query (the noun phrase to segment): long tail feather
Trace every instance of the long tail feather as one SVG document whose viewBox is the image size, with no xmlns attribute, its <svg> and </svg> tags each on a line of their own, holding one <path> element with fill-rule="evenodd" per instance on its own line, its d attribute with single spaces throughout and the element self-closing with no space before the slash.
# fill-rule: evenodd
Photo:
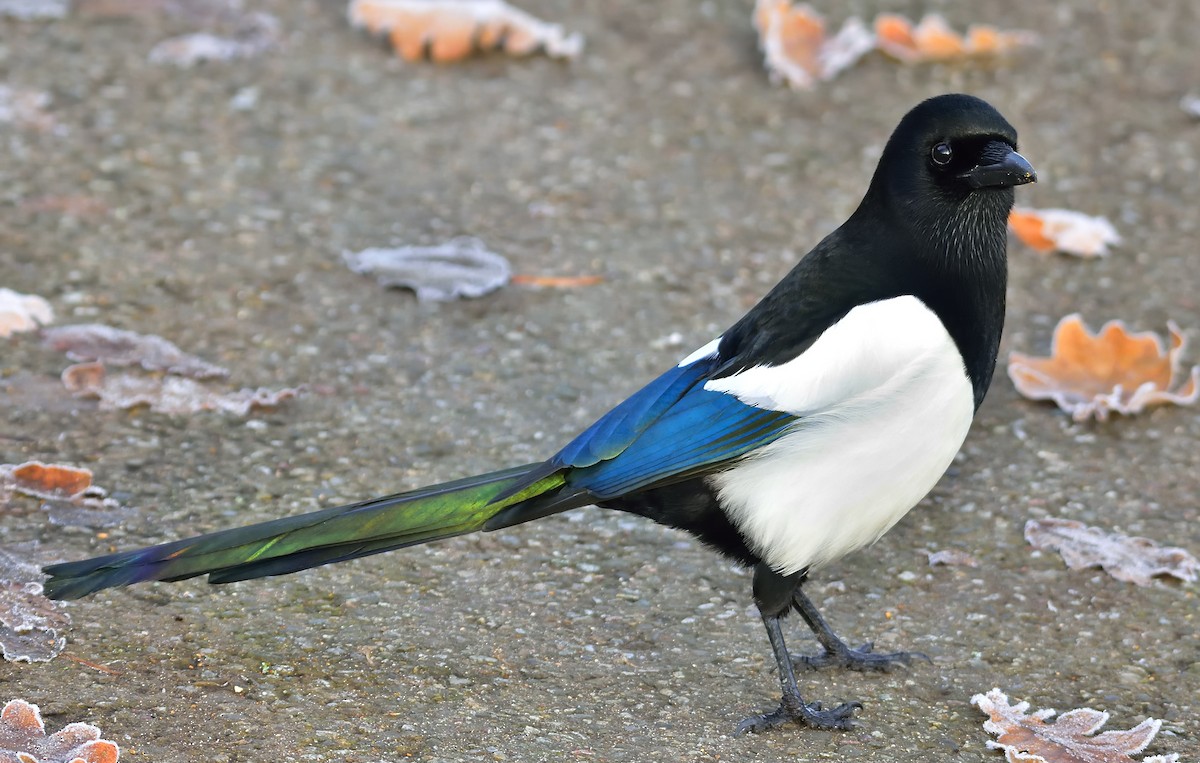
<svg viewBox="0 0 1200 763">
<path fill-rule="evenodd" d="M 45 582 L 45 595 L 57 599 L 76 599 L 106 588 L 153 580 L 174 581 L 207 574 L 213 584 L 288 573 L 471 532 L 482 529 L 489 518 L 508 507 L 543 496 L 557 506 L 553 493 L 563 486 L 563 476 L 550 474 L 510 495 L 505 493 L 539 465 L 528 465 L 354 504 L 219 532 L 155 546 L 90 559 L 47 566 L 43 571 L 52 577 Z M 557 512 L 581 504 L 563 501 Z"/>
</svg>

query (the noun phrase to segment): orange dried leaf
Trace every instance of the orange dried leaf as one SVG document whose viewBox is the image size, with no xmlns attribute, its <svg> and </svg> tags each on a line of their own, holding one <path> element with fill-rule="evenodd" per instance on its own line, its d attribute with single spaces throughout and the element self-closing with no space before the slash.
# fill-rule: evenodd
<svg viewBox="0 0 1200 763">
<path fill-rule="evenodd" d="M 91 485 L 93 475 L 89 470 L 54 464 L 49 465 L 33 461 L 13 467 L 11 473 L 16 490 L 42 497 L 68 499 L 83 492 Z"/>
<path fill-rule="evenodd" d="M 1159 336 L 1151 332 L 1131 334 L 1121 321 L 1110 321 L 1095 335 L 1090 333 L 1079 315 L 1075 314 L 1062 319 L 1056 327 L 1050 357 L 1035 357 L 1017 353 L 1010 354 L 1008 373 L 1018 391 L 1025 397 L 1036 400 L 1052 400 L 1080 422 L 1092 418 L 1105 421 L 1111 411 L 1131 416 L 1151 406 L 1164 404 L 1191 405 L 1200 400 L 1200 366 L 1195 366 L 1181 385 L 1180 358 L 1185 347 L 1185 338 L 1174 323 L 1169 323 L 1170 349 L 1166 351 Z"/>
<path fill-rule="evenodd" d="M 1120 244 L 1120 237 L 1113 225 L 1104 217 L 1092 216 L 1066 209 L 1043 209 L 1013 208 L 1007 224 L 1019 240 L 1039 252 L 1046 253 L 1057 251 L 1082 257 L 1094 257 L 1107 255 L 1109 245 L 1114 246 Z"/>
<path fill-rule="evenodd" d="M 793 89 L 809 89 L 818 81 L 827 81 L 852 65 L 875 46 L 874 37 L 860 19 L 852 17 L 846 21 L 838 34 L 831 38 L 826 35 L 824 20 L 814 9 L 805 4 L 793 5 L 792 0 L 758 0 L 754 12 L 754 20 L 767 68 L 773 79 L 786 81 Z"/>
<path fill-rule="evenodd" d="M 513 284 L 548 288 L 572 288 L 592 286 L 604 282 L 603 276 L 596 275 L 574 276 L 550 276 L 523 274 L 514 274 L 509 281 Z"/>
<path fill-rule="evenodd" d="M 22 763 L 117 763 L 121 754 L 116 743 L 101 738 L 101 730 L 94 725 L 83 723 L 72 723 L 47 737 L 38 706 L 16 698 L 7 703 L 0 715 L 0 761 L 18 761 Z"/>
<path fill-rule="evenodd" d="M 975 57 L 1000 55 L 1036 42 L 1036 35 L 1022 31 L 1003 31 L 987 25 L 973 25 L 964 36 L 954 31 L 940 14 L 927 14 L 916 26 L 907 18 L 894 14 L 879 14 L 874 23 L 878 49 L 905 63 L 954 60 Z"/>
<path fill-rule="evenodd" d="M 426 58 L 436 62 L 450 62 L 465 59 L 475 51 L 486 52 L 499 49 L 516 56 L 529 55 L 540 48 L 553 57 L 573 59 L 581 53 L 583 41 L 579 34 L 566 34 L 561 26 L 544 22 L 500 0 L 351 0 L 348 11 L 350 23 L 371 33 L 388 35 L 398 55 L 410 62 Z"/>
<path fill-rule="evenodd" d="M 1024 532 L 1026 540 L 1035 548 L 1057 550 L 1069 568 L 1073 570 L 1100 567 L 1114 578 L 1142 586 L 1151 586 L 1154 577 L 1168 575 L 1187 582 L 1195 582 L 1200 571 L 1200 561 L 1184 549 L 1175 547 L 1161 547 L 1152 540 L 1104 531 L 1077 521 L 1053 519 L 1027 521 Z"/>
<path fill-rule="evenodd" d="M 1008 697 L 997 687 L 985 694 L 976 694 L 970 701 L 990 717 L 983 725 L 985 730 L 999 738 L 987 742 L 991 749 L 1004 749 L 1006 760 L 1012 763 L 1133 763 L 1132 755 L 1139 753 L 1149 745 L 1161 727 L 1161 720 L 1147 719 L 1130 730 L 1097 732 L 1109 719 L 1108 713 L 1087 708 L 1075 709 L 1062 714 L 1052 724 L 1046 721 L 1056 714 L 1052 709 L 1038 710 L 1029 715 L 1027 701 L 1010 706 Z M 1142 763 L 1175 763 L 1179 756 L 1173 753 L 1144 758 Z"/>
</svg>

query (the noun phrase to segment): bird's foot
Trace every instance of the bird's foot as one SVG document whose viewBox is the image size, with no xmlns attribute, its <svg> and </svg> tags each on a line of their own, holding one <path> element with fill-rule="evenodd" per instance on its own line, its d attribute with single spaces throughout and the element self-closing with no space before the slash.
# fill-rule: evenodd
<svg viewBox="0 0 1200 763">
<path fill-rule="evenodd" d="M 873 671 L 884 672 L 892 670 L 897 665 L 909 666 L 915 660 L 931 661 L 927 655 L 917 652 L 874 653 L 874 643 L 868 642 L 856 649 L 844 645 L 832 651 L 825 649 L 814 655 L 791 655 L 793 670 L 806 669 L 813 670 L 828 667 L 839 667 L 859 671 Z"/>
<path fill-rule="evenodd" d="M 736 729 L 735 734 L 756 733 L 770 730 L 788 723 L 798 723 L 816 729 L 849 730 L 854 726 L 853 712 L 862 708 L 862 704 L 856 701 L 841 704 L 828 710 L 824 710 L 820 702 L 805 703 L 801 701 L 789 701 L 786 696 L 778 708 L 774 712 L 749 717 L 740 722 Z"/>
</svg>

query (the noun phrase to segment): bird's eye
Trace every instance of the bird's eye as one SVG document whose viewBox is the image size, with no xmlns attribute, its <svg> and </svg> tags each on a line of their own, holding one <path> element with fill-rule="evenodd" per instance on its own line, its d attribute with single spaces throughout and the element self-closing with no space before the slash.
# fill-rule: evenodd
<svg viewBox="0 0 1200 763">
<path fill-rule="evenodd" d="M 940 142 L 933 147 L 931 151 L 931 159 L 934 164 L 938 166 L 945 166 L 952 160 L 953 152 L 949 144 L 945 142 Z"/>
</svg>

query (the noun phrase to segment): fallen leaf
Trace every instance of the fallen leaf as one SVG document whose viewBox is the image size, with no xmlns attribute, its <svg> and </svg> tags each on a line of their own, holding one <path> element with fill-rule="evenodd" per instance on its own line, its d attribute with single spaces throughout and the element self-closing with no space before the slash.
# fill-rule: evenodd
<svg viewBox="0 0 1200 763">
<path fill-rule="evenodd" d="M 0 485 L 7 481 L 11 482 L 13 490 L 33 496 L 51 499 L 68 499 L 81 493 L 92 484 L 92 473 L 88 470 L 57 464 L 47 465 L 35 460 L 18 465 L 0 464 Z"/>
<path fill-rule="evenodd" d="M 951 28 L 943 17 L 937 14 L 927 14 L 916 26 L 906 17 L 894 14 L 881 14 L 876 18 L 874 26 L 878 49 L 904 63 L 943 61 L 976 57 L 1001 55 L 1020 47 L 1031 45 L 1037 41 L 1037 35 L 1024 31 L 1003 31 L 988 25 L 972 25 L 964 37 Z"/>
<path fill-rule="evenodd" d="M 26 582 L 0 579 L 0 646 L 4 659 L 9 661 L 42 662 L 50 661 L 65 648 L 66 640 L 59 632 L 70 624 L 70 617 L 58 608 L 57 604 L 43 595 L 42 583 L 32 581 Z"/>
<path fill-rule="evenodd" d="M 60 19 L 65 18 L 70 8 L 70 0 L 0 0 L 0 17 L 8 17 L 20 20 L 37 20 Z"/>
<path fill-rule="evenodd" d="M 1105 217 L 1091 216 L 1068 209 L 1044 209 L 1014 208 L 1011 212 L 1008 221 L 1009 228 L 1021 242 L 1039 252 L 1048 253 L 1056 251 L 1087 258 L 1108 255 L 1108 246 L 1120 245 L 1120 237 L 1113 225 Z"/>
<path fill-rule="evenodd" d="M 78 397 L 98 399 L 100 408 L 109 410 L 126 409 L 145 405 L 155 412 L 177 415 L 208 411 L 219 411 L 245 417 L 253 410 L 276 407 L 284 401 L 295 397 L 300 393 L 299 389 L 289 388 L 273 391 L 263 388 L 242 390 L 226 393 L 213 392 L 194 380 L 174 376 L 142 377 L 127 375 L 108 376 L 102 363 L 82 363 L 67 367 L 61 376 L 66 388 Z"/>
<path fill-rule="evenodd" d="M 348 267 L 356 273 L 371 275 L 382 285 L 412 289 L 421 301 L 444 301 L 462 297 L 479 297 L 505 285 L 510 279 L 511 267 L 505 258 L 486 249 L 480 240 L 469 237 L 458 237 L 444 244 L 433 246 L 409 246 L 394 248 L 371 248 L 356 252 L 343 252 L 343 257 Z"/>
<path fill-rule="evenodd" d="M 86 723 L 72 723 L 47 737 L 39 707 L 20 699 L 15 699 L 8 702 L 0 713 L 0 763 L 117 763 L 120 753 L 118 744 L 102 738 L 100 728 Z"/>
<path fill-rule="evenodd" d="M 51 349 L 66 353 L 72 360 L 84 362 L 98 361 L 108 365 L 122 366 L 139 365 L 147 370 L 158 371 L 200 379 L 226 377 L 230 371 L 184 352 L 173 343 L 156 335 L 147 335 L 99 324 L 76 324 L 45 329 L 42 333 L 43 343 Z"/>
<path fill-rule="evenodd" d="M 102 216 L 108 212 L 108 208 L 103 201 L 91 196 L 81 195 L 48 195 L 22 201 L 19 208 L 23 211 L 37 213 L 58 213 L 73 217 L 90 218 Z"/>
<path fill-rule="evenodd" d="M 1182 97 L 1179 103 L 1180 108 L 1188 115 L 1195 118 L 1200 119 L 1200 95 L 1190 94 Z"/>
<path fill-rule="evenodd" d="M 1077 521 L 1051 518 L 1042 520 L 1033 519 L 1026 522 L 1024 533 L 1026 540 L 1037 549 L 1058 550 L 1069 569 L 1074 570 L 1099 567 L 1116 579 L 1142 586 L 1151 586 L 1154 577 L 1168 575 L 1187 582 L 1195 582 L 1200 571 L 1200 562 L 1185 549 L 1174 547 L 1161 547 L 1152 540 L 1107 532 Z"/>
<path fill-rule="evenodd" d="M 952 549 L 947 549 L 934 552 L 926 551 L 929 567 L 942 565 L 949 566 L 955 566 L 978 567 L 979 563 L 975 557 L 968 553 L 963 551 Z"/>
<path fill-rule="evenodd" d="M 754 21 L 766 67 L 773 79 L 786 81 L 793 89 L 809 89 L 820 81 L 827 81 L 851 66 L 876 46 L 875 38 L 860 18 L 852 17 L 845 21 L 841 30 L 832 39 L 826 35 L 824 19 L 811 7 L 805 4 L 794 5 L 791 0 L 757 0 L 754 12 Z"/>
<path fill-rule="evenodd" d="M 256 12 L 247 14 L 241 18 L 233 35 L 224 37 L 208 33 L 194 33 L 171 38 L 158 43 L 149 53 L 149 62 L 161 64 L 172 64 L 181 68 L 190 68 L 207 61 L 227 61 L 257 57 L 277 44 L 280 36 L 279 20 L 269 13 Z"/>
<path fill-rule="evenodd" d="M 990 718 L 982 725 L 988 733 L 997 735 L 997 740 L 988 740 L 988 748 L 1005 750 L 1005 759 L 1012 763 L 1133 763 L 1132 755 L 1142 752 L 1158 734 L 1162 721 L 1148 718 L 1130 730 L 1097 732 L 1109 719 L 1108 713 L 1087 708 L 1075 709 L 1062 714 L 1052 723 L 1045 722 L 1056 714 L 1054 710 L 1044 709 L 1028 714 L 1029 704 L 1025 701 L 1010 706 L 1008 697 L 996 687 L 987 693 L 974 695 L 970 701 Z M 1179 755 L 1171 753 L 1144 758 L 1141 763 L 1175 763 Z"/>
<path fill-rule="evenodd" d="M 572 288 L 592 286 L 604 282 L 603 276 L 596 275 L 574 276 L 547 276 L 524 274 L 513 274 L 511 278 L 511 284 L 547 288 Z"/>
<path fill-rule="evenodd" d="M 1159 336 L 1151 332 L 1131 334 L 1121 321 L 1109 321 L 1096 336 L 1091 334 L 1077 313 L 1063 318 L 1056 327 L 1050 357 L 1035 357 L 1012 352 L 1007 372 L 1021 395 L 1034 400 L 1052 400 L 1080 422 L 1093 417 L 1103 422 L 1111 412 L 1132 415 L 1150 406 L 1164 404 L 1191 405 L 1200 400 L 1200 366 L 1194 366 L 1185 381 L 1179 360 L 1185 348 L 1185 338 L 1175 323 L 1169 323 L 1170 349 L 1165 351 Z"/>
<path fill-rule="evenodd" d="M 583 40 L 579 33 L 567 34 L 560 25 L 547 23 L 500 0 L 351 0 L 348 10 L 350 24 L 374 34 L 388 34 L 396 53 L 406 60 L 415 61 L 427 58 L 435 62 L 450 62 L 465 59 L 476 51 L 484 52 L 500 50 L 515 56 L 528 55 L 540 49 L 552 57 L 574 59 L 582 52 Z"/>
<path fill-rule="evenodd" d="M 33 330 L 54 320 L 53 311 L 48 302 L 40 296 L 21 294 L 6 288 L 0 288 L 0 338 L 7 337 L 15 333 Z"/>
</svg>

